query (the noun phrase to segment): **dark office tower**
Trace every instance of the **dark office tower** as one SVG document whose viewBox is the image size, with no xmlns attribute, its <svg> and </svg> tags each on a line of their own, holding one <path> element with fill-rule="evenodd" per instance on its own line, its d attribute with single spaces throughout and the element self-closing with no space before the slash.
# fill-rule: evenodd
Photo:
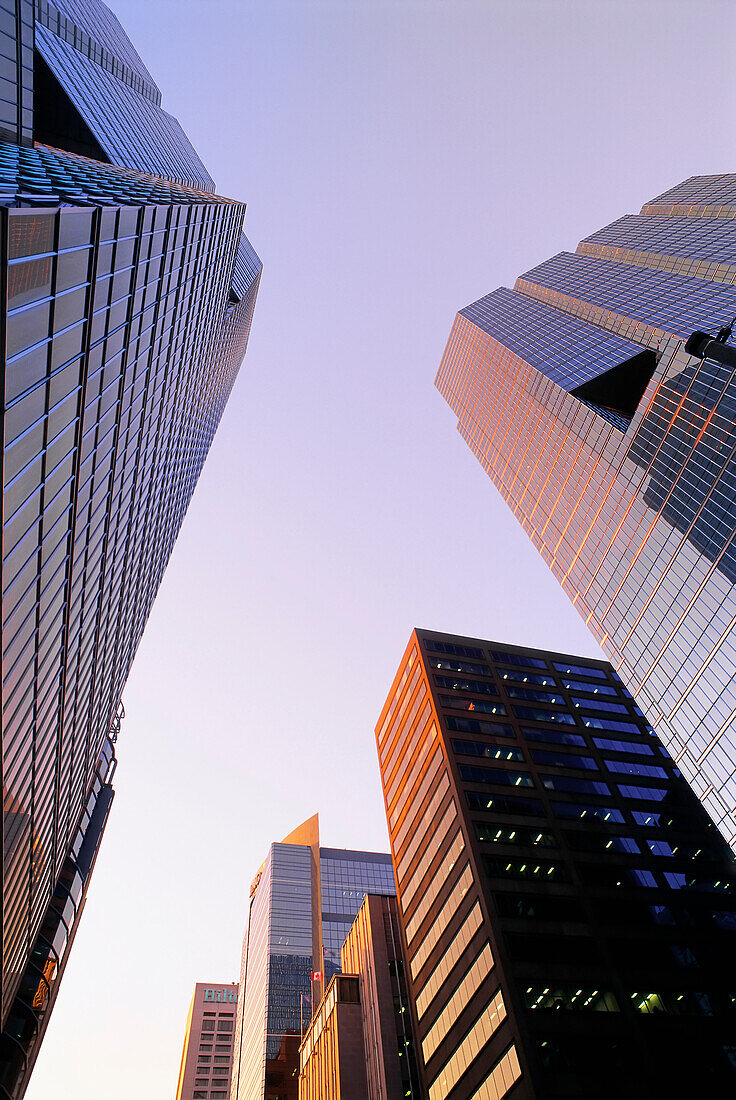
<svg viewBox="0 0 736 1100">
<path fill-rule="evenodd" d="M 395 895 L 395 887 L 390 855 L 320 847 L 318 815 L 313 816 L 286 837 L 281 843 L 272 844 L 268 856 L 252 883 L 248 922 L 243 943 L 240 986 L 233 1060 L 231 1100 L 298 1100 L 299 1046 L 327 983 L 340 969 L 340 951 L 365 894 Z"/>
<path fill-rule="evenodd" d="M 695 329 L 715 335 L 736 316 L 736 175 L 691 178 L 643 207 L 640 216 L 627 216 L 585 239 L 574 254 L 562 253 L 519 277 L 513 290 L 499 289 L 458 313 L 437 378 L 437 386 L 458 417 L 458 429 L 585 620 L 728 840 L 736 844 L 736 632 L 736 507 L 736 381 L 733 368 L 714 358 L 699 360 L 684 352 L 684 342 Z"/>
<path fill-rule="evenodd" d="M 175 119 L 162 111 L 159 91 L 115 18 L 99 0 L 38 1 L 32 2 L 0 0 L 0 52 L 4 59 L 0 104 L 0 320 L 4 348 L 2 628 L 4 833 L 2 1038 L 0 1042 L 0 1095 L 21 1096 L 46 1015 L 63 962 L 65 936 L 73 934 L 74 908 L 62 907 L 63 935 L 55 936 L 32 998 L 28 967 L 37 966 L 36 946 L 53 915 L 81 830 L 92 828 L 86 810 L 98 779 L 107 783 L 106 743 L 119 711 L 123 687 L 156 591 L 245 350 L 261 265 L 241 231 L 245 206 L 214 195 L 212 182 Z"/>
<path fill-rule="evenodd" d="M 689 1098 L 731 1096 L 736 1086 L 736 874 L 732 853 L 608 663 L 451 635 L 414 631 L 376 729 L 418 1049 L 427 1100 L 532 1100 Z"/>
</svg>

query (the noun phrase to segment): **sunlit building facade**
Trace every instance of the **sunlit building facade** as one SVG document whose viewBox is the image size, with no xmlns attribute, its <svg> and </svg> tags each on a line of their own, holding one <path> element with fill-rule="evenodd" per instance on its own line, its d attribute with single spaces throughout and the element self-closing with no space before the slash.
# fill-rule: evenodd
<svg viewBox="0 0 736 1100">
<path fill-rule="evenodd" d="M 416 629 L 400 664 L 376 730 L 420 1072 L 426 1100 L 547 1100 L 727 1096 L 736 1084 L 736 867 L 731 851 L 609 663 Z"/>
<path fill-rule="evenodd" d="M 161 94 L 113 14 L 98 0 L 0 0 L 3 79 L 0 91 L 0 265 L 4 289 L 2 316 L 4 353 L 2 622 L 4 815 L 2 1025 L 0 1044 L 0 1096 L 22 1096 L 44 1024 L 37 1006 L 47 1015 L 63 963 L 56 948 L 45 962 L 33 962 L 40 936 L 49 923 L 97 782 L 109 785 L 108 748 L 116 737 L 124 684 L 161 578 L 245 350 L 262 265 L 242 232 L 245 205 L 221 197 L 178 123 L 160 107 Z M 30 965 L 39 965 L 48 994 L 28 999 Z M 62 906 L 67 947 L 77 917 Z"/>
<path fill-rule="evenodd" d="M 458 313 L 435 383 L 458 418 L 458 429 L 577 608 L 728 840 L 736 844 L 736 588 L 736 383 L 732 367 L 686 354 L 683 343 L 695 329 L 715 335 L 736 316 L 736 175 L 693 177 L 582 241 L 574 254 L 562 253 L 520 276 L 512 290 L 501 287 Z"/>
<path fill-rule="evenodd" d="M 299 1100 L 422 1100 L 411 1028 L 411 1015 L 396 900 L 395 896 L 367 894 L 357 914 L 341 950 L 342 973 L 332 978 L 305 1034 L 300 1050 Z"/>
<path fill-rule="evenodd" d="M 188 1015 L 175 1100 L 225 1100 L 229 1097 L 238 988 L 237 984 L 224 985 L 196 983 Z"/>
<path fill-rule="evenodd" d="M 288 835 L 281 843 L 272 844 L 266 859 L 252 883 L 248 922 L 243 942 L 239 997 L 232 1080 L 231 1100 L 298 1100 L 299 1047 L 329 979 L 340 970 L 340 950 L 366 893 L 394 895 L 395 887 L 390 855 L 320 847 L 317 814 Z"/>
</svg>

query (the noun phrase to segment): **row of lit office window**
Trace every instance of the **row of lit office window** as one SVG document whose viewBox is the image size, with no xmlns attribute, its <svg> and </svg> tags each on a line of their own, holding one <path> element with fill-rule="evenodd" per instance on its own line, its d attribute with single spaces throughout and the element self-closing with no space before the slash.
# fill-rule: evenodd
<svg viewBox="0 0 736 1100">
<path fill-rule="evenodd" d="M 500 785 L 533 789 L 536 785 L 530 773 L 471 765 L 460 764 L 458 768 L 461 778 L 468 782 L 480 784 Z M 559 775 L 543 774 L 539 776 L 542 786 L 547 790 L 610 797 L 612 793 L 610 786 L 602 781 Z M 628 784 L 617 784 L 620 795 L 628 799 L 660 801 L 667 797 L 670 788 L 658 788 L 644 787 Z"/>
<path fill-rule="evenodd" d="M 505 716 L 508 714 L 505 704 L 484 699 L 477 699 L 440 695 L 438 700 L 443 707 L 482 714 Z M 512 705 L 513 713 L 520 719 L 574 726 L 578 725 L 575 716 L 566 710 L 554 711 L 521 705 Z M 641 736 L 643 731 L 635 722 L 601 716 L 586 714 L 578 714 L 581 724 L 589 728 L 637 734 Z"/>
<path fill-rule="evenodd" d="M 736 895 L 736 878 L 729 877 L 726 872 L 712 872 L 690 871 L 664 872 L 658 878 L 651 870 L 594 863 L 577 863 L 576 868 L 578 876 L 586 885 L 610 888 L 662 888 L 662 877 L 667 888 L 677 890 Z M 514 858 L 485 856 L 484 862 L 487 873 L 493 878 L 553 882 L 568 882 L 570 878 L 569 868 L 565 864 L 534 858 Z"/>
<path fill-rule="evenodd" d="M 525 988 L 524 999 L 527 1008 L 534 1011 L 540 1010 L 584 1012 L 620 1012 L 620 1006 L 613 992 L 587 986 L 532 985 Z M 644 1014 L 689 1014 L 709 1016 L 713 1014 L 711 999 L 707 993 L 690 991 L 674 992 L 637 992 L 629 993 L 630 1006 L 637 1012 Z M 728 994 L 731 1006 L 736 1007 L 736 993 Z"/>
<path fill-rule="evenodd" d="M 455 752 L 464 755 L 508 761 L 524 761 L 526 757 L 521 749 L 490 743 L 453 739 L 452 744 Z M 600 771 L 600 764 L 592 757 L 574 753 L 566 753 L 530 748 L 530 759 L 536 763 L 575 769 Z M 668 778 L 668 773 L 658 765 L 642 763 L 638 761 L 624 761 L 604 759 L 603 763 L 611 772 L 661 778 Z M 637 756 L 654 755 L 651 745 L 608 739 L 592 738 L 595 747 L 608 752 L 630 753 Z M 542 731 L 541 741 L 566 744 L 555 731 L 550 738 L 544 735 L 549 731 Z M 582 747 L 590 748 L 582 738 L 578 738 Z M 532 729 L 529 739 L 536 739 Z"/>
<path fill-rule="evenodd" d="M 463 677 L 439 675 L 435 673 L 434 678 L 435 685 L 442 689 L 490 696 L 498 698 L 499 693 L 494 682 L 468 679 Z M 536 687 L 528 687 L 515 684 L 505 684 L 505 692 L 508 698 L 559 706 L 569 705 L 563 694 L 557 691 L 543 691 Z M 629 707 L 622 702 L 614 702 L 609 699 L 580 697 L 571 695 L 572 706 L 576 709 L 584 709 L 626 715 L 630 713 Z M 575 682 L 577 690 L 586 690 L 587 685 Z M 592 694 L 596 685 L 590 684 Z M 632 706 L 635 713 L 639 713 L 636 707 Z M 612 688 L 609 694 L 616 695 Z"/>
</svg>

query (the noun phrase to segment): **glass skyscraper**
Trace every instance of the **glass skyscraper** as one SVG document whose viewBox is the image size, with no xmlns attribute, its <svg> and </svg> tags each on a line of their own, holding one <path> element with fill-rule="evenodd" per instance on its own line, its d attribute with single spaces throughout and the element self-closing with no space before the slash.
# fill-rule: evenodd
<svg viewBox="0 0 736 1100">
<path fill-rule="evenodd" d="M 230 1100 L 298 1100 L 299 1045 L 330 978 L 340 971 L 340 951 L 366 894 L 395 895 L 391 855 L 320 847 L 318 817 L 313 816 L 272 848 L 252 884 L 248 923 L 244 937 Z M 194 1096 L 206 1100 L 206 1090 Z"/>
<path fill-rule="evenodd" d="M 398 904 L 423 1095 L 433 1100 L 557 1100 L 639 1100 L 733 1095 L 736 1078 L 736 868 L 732 853 L 611 666 L 605 662 L 417 629 L 413 632 L 376 727 L 377 744 L 397 887 Z"/>
<path fill-rule="evenodd" d="M 736 380 L 733 369 L 718 360 L 692 358 L 683 346 L 694 329 L 717 335 L 736 315 L 736 175 L 693 177 L 582 241 L 574 254 L 562 253 L 520 276 L 512 291 L 502 287 L 459 312 L 435 382 L 458 418 L 458 429 L 577 608 L 728 840 L 736 845 L 736 505 Z"/>
<path fill-rule="evenodd" d="M 95 853 L 109 804 L 114 740 L 126 678 L 182 520 L 245 351 L 262 266 L 242 231 L 245 206 L 216 195 L 212 181 L 177 122 L 161 108 L 161 94 L 113 14 L 98 0 L 0 0 L 0 277 L 4 283 L 1 319 L 4 347 L 2 629 L 3 683 L 3 964 L 0 1096 L 21 1096 L 54 998 L 91 869 L 90 843 Z"/>
</svg>

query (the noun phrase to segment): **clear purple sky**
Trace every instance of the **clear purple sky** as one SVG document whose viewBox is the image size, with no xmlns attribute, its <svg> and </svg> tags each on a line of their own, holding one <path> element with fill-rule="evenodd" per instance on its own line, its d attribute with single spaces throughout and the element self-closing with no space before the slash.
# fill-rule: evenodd
<svg viewBox="0 0 736 1100">
<path fill-rule="evenodd" d="M 27 1100 L 158 1100 L 174 1094 L 187 1009 L 195 980 L 237 980 L 249 884 L 270 843 L 319 810 L 325 845 L 388 850 L 372 730 L 413 625 L 598 656 L 596 645 L 460 438 L 433 381 L 456 310 L 530 267 L 690 175 L 734 170 L 734 86 L 726 77 L 734 43 L 734 6 L 724 0 L 110 0 L 114 9 L 223 193 L 248 201 L 247 230 L 265 265 L 250 348 L 177 544 L 123 697 L 128 714 L 118 744 L 117 794 L 84 916 Z"/>
</svg>

